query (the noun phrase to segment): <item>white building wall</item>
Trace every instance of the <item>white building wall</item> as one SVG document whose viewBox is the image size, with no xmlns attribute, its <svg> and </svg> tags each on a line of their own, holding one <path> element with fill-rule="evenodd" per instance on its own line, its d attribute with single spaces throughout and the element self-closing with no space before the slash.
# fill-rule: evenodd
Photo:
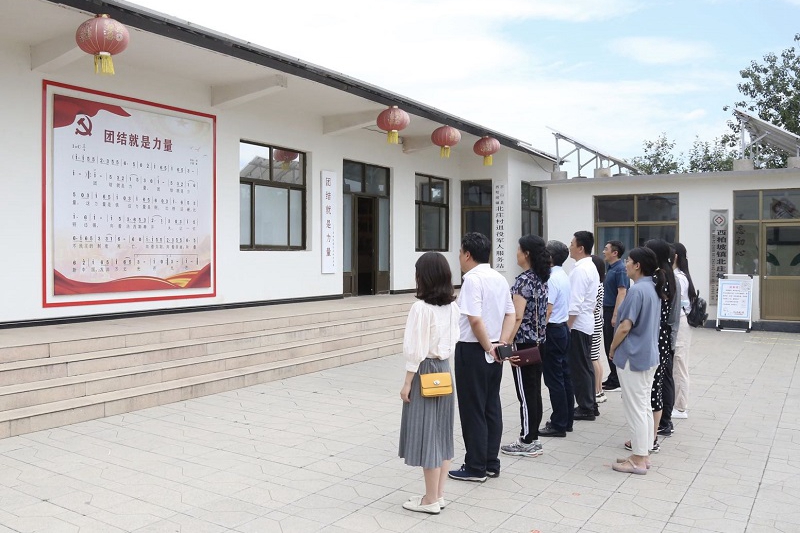
<svg viewBox="0 0 800 533">
<path fill-rule="evenodd" d="M 538 185 L 547 187 L 547 203 L 548 237 L 569 243 L 575 231 L 586 230 L 594 232 L 594 196 L 677 192 L 679 196 L 679 239 L 687 248 L 690 270 L 695 286 L 707 300 L 709 293 L 710 267 L 710 210 L 729 210 L 729 249 L 728 264 L 733 266 L 733 191 L 797 188 L 800 181 L 800 172 L 796 168 L 765 171 L 708 173 L 661 176 L 631 176 L 612 178 L 544 182 Z M 753 306 L 753 321 L 760 320 L 760 300 L 759 281 L 757 276 L 754 281 Z M 709 306 L 709 319 L 716 319 L 716 307 Z M 601 250 L 605 243 L 598 243 Z"/>
<path fill-rule="evenodd" d="M 212 108 L 209 86 L 175 77 L 167 70 L 139 70 L 127 66 L 112 77 L 95 76 L 88 55 L 81 68 L 71 65 L 47 76 L 30 69 L 30 47 L 0 40 L 0 70 L 5 74 L 0 89 L 7 127 L 0 129 L 0 153 L 4 162 L 0 217 L 7 257 L 0 261 L 0 278 L 7 282 L 0 308 L 0 322 L 7 322 L 268 300 L 340 295 L 342 291 L 342 197 L 338 196 L 337 274 L 321 274 L 320 195 L 320 171 L 336 171 L 341 189 L 343 159 L 390 167 L 391 235 L 391 290 L 414 289 L 414 263 L 421 253 L 415 252 L 414 175 L 418 172 L 450 179 L 448 257 L 456 284 L 460 283 L 458 256 L 461 231 L 460 180 L 490 179 L 509 183 L 509 227 L 519 228 L 519 179 L 531 180 L 540 167 L 528 156 L 503 148 L 491 167 L 483 167 L 468 140 L 454 148 L 449 159 L 440 159 L 436 146 L 406 155 L 400 145 L 388 145 L 383 134 L 364 130 L 331 135 L 322 135 L 322 117 L 305 112 L 290 88 L 229 110 Z M 42 127 L 42 79 L 210 114 L 217 116 L 217 140 L 216 297 L 185 300 L 167 300 L 46 308 L 42 306 Z M 246 140 L 307 152 L 306 251 L 239 251 L 239 141 Z M 511 280 L 517 272 L 515 264 L 506 275 Z"/>
</svg>

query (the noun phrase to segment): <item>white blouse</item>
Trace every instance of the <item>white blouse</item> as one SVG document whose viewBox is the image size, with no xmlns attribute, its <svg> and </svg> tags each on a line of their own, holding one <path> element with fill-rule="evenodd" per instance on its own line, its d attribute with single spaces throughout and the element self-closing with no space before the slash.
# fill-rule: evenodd
<svg viewBox="0 0 800 533">
<path fill-rule="evenodd" d="M 410 372 L 417 372 L 420 364 L 425 358 L 437 358 L 443 360 L 449 359 L 454 352 L 455 345 L 459 336 L 459 322 L 460 311 L 455 301 L 449 305 L 439 306 L 428 304 L 420 300 L 413 304 L 409 313 L 404 334 L 403 349 L 406 360 L 406 370 Z"/>
</svg>

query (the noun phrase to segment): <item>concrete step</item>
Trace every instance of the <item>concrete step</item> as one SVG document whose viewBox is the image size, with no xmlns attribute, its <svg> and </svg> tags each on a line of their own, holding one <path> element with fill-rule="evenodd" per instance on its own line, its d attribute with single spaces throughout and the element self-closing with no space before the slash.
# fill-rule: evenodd
<svg viewBox="0 0 800 533">
<path fill-rule="evenodd" d="M 375 297 L 190 313 L 24 328 L 0 330 L 0 438 L 6 437 L 214 393 L 401 352 L 404 326 L 413 297 L 405 295 Z"/>
<path fill-rule="evenodd" d="M 139 366 L 173 360 L 195 358 L 213 354 L 268 347 L 272 345 L 288 343 L 305 343 L 314 339 L 351 333 L 355 335 L 380 327 L 405 325 L 406 313 L 383 314 L 376 311 L 377 315 L 367 318 L 355 318 L 303 325 L 291 326 L 216 336 L 199 337 L 184 341 L 171 341 L 131 347 L 109 349 L 4 363 L 0 363 L 0 387 L 15 384 L 21 384 Z"/>
<path fill-rule="evenodd" d="M 399 338 L 392 342 L 383 341 L 359 346 L 329 351 L 206 374 L 89 395 L 0 412 L 0 438 L 3 438 L 160 405 L 290 377 L 398 353 L 403 340 Z"/>
<path fill-rule="evenodd" d="M 408 297 L 380 296 L 323 302 L 316 302 L 166 315 L 20 328 L 0 329 L 0 363 L 19 361 L 172 342 L 177 343 L 227 335 L 243 334 L 263 330 L 304 326 L 329 322 L 355 320 L 383 314 L 407 314 L 412 302 Z"/>
<path fill-rule="evenodd" d="M 362 332 L 317 338 L 300 343 L 292 342 L 281 344 L 272 343 L 267 346 L 207 354 L 195 357 L 182 358 L 88 373 L 69 371 L 74 363 L 65 363 L 66 376 L 31 382 L 0 386 L 0 405 L 5 410 L 16 409 L 117 390 L 163 382 L 284 360 L 290 360 L 338 349 L 358 348 L 363 345 L 383 342 L 387 345 L 396 345 L 398 353 L 402 348 L 402 338 L 404 326 L 395 324 Z"/>
</svg>

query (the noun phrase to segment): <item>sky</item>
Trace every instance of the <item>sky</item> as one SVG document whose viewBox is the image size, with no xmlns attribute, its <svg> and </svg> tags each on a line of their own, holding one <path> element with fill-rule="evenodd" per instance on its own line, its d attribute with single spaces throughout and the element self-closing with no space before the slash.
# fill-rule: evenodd
<svg viewBox="0 0 800 533">
<path fill-rule="evenodd" d="M 253 0 L 227 0 L 221 3 L 204 0 L 134 0 L 135 4 L 298 58 L 384 88 L 529 143 L 539 149 L 555 155 L 556 145 L 550 127 L 615 157 L 627 160 L 643 153 L 642 141 L 655 139 L 662 133 L 676 143 L 676 152 L 687 152 L 695 138 L 710 141 L 726 132 L 731 115 L 722 108 L 742 99 L 736 85 L 742 81 L 739 72 L 771 51 L 777 54 L 793 45 L 800 13 L 800 0 L 394 0 L 363 0 L 266 2 Z"/>
</svg>

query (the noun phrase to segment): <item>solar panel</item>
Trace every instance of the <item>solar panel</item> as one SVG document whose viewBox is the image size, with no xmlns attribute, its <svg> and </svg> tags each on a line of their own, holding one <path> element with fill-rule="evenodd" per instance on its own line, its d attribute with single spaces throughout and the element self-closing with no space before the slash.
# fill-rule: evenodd
<svg viewBox="0 0 800 533">
<path fill-rule="evenodd" d="M 782 128 L 746 112 L 736 109 L 733 113 L 739 120 L 744 130 L 748 132 L 750 139 L 749 145 L 745 146 L 743 140 L 743 149 L 756 143 L 762 143 L 782 151 L 791 156 L 800 156 L 800 136 L 790 132 Z"/>
</svg>

